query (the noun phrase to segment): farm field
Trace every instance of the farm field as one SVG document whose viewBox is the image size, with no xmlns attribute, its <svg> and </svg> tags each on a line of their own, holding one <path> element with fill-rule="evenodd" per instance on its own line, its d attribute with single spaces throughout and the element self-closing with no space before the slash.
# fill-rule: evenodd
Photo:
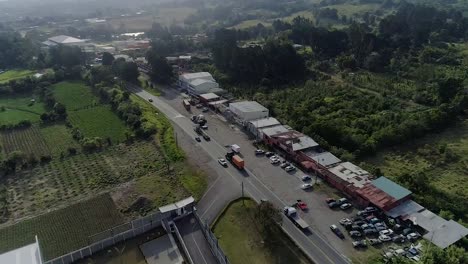
<svg viewBox="0 0 468 264">
<path fill-rule="evenodd" d="M 50 125 L 44 125 L 40 126 L 40 131 L 52 155 L 57 156 L 62 153 L 67 154 L 68 152 L 68 148 L 72 147 L 78 149 L 79 145 L 72 137 L 66 126 L 62 124 L 54 124 Z"/>
<path fill-rule="evenodd" d="M 238 29 L 245 29 L 251 27 L 257 26 L 258 23 L 262 24 L 266 27 L 271 26 L 271 23 L 260 20 L 254 19 L 256 20 L 247 20 L 240 23 L 236 25 L 231 27 L 231 28 Z"/>
<path fill-rule="evenodd" d="M 54 96 L 56 100 L 64 105 L 69 112 L 72 111 L 92 106 L 98 104 L 99 99 L 92 94 L 90 87 L 86 86 L 83 82 L 61 82 L 53 85 L 53 90 Z"/>
<path fill-rule="evenodd" d="M 22 78 L 33 75 L 34 73 L 33 71 L 27 70 L 10 70 L 0 74 L 0 83 L 3 83 L 8 82 L 11 80 L 19 79 Z"/>
<path fill-rule="evenodd" d="M 362 14 L 366 12 L 371 12 L 377 10 L 380 6 L 380 4 L 360 4 L 362 3 L 354 4 L 348 4 L 344 3 L 344 4 L 326 6 L 325 8 L 329 8 L 336 9 L 337 11 L 339 16 L 343 16 L 344 15 L 348 17 L 351 17 L 358 14 Z"/>
<path fill-rule="evenodd" d="M 128 130 L 122 120 L 120 120 L 116 114 L 112 112 L 109 106 L 102 105 L 91 108 L 68 112 L 68 117 L 73 126 L 79 128 L 85 137 L 100 137 L 104 139 L 108 137 L 115 143 L 124 141 L 126 138 L 125 134 Z"/>
<path fill-rule="evenodd" d="M 25 120 L 29 120 L 32 122 L 38 122 L 42 113 L 46 112 L 44 104 L 37 101 L 31 104 L 31 100 L 35 97 L 31 95 L 29 96 L 20 96 L 8 97 L 0 98 L 0 107 L 4 107 L 6 111 L 0 111 L 0 124 L 15 124 L 21 121 Z"/>
<path fill-rule="evenodd" d="M 120 192 L 117 188 L 120 184 L 125 183 L 129 190 L 135 190 L 121 198 L 126 200 L 120 203 L 123 210 L 132 204 L 143 193 L 151 202 L 148 209 L 179 200 L 188 194 L 181 183 L 175 172 L 169 172 L 157 146 L 153 142 L 142 141 L 129 145 L 122 144 L 113 146 L 101 152 L 88 154 L 79 154 L 61 159 L 53 159 L 50 163 L 35 167 L 31 169 L 18 172 L 14 176 L 7 178 L 5 184 L 8 190 L 7 204 L 10 215 L 10 220 L 18 219 L 37 214 L 43 211 L 66 205 L 83 198 L 90 197 L 97 193 L 109 190 Z"/>
<path fill-rule="evenodd" d="M 0 132 L 0 136 L 2 147 L 2 152 L 6 155 L 14 151 L 20 151 L 27 155 L 31 154 L 35 155 L 38 160 L 41 155 L 49 155 L 50 153 L 48 146 L 44 138 L 41 133 L 40 129 L 36 126 L 32 126 L 28 128 L 17 129 Z"/>
<path fill-rule="evenodd" d="M 311 263 L 284 233 L 278 228 L 274 235 L 274 238 L 269 239 L 267 243 L 262 243 L 263 239 L 253 217 L 256 205 L 254 201 L 247 199 L 244 206 L 241 199 L 234 202 L 229 206 L 215 225 L 213 230 L 218 240 L 220 245 L 232 264 L 257 263 L 255 264 L 270 263 Z"/>
<path fill-rule="evenodd" d="M 13 225 L 0 229 L 0 252 L 4 252 L 30 243 L 34 241 L 34 236 L 37 235 L 40 242 L 44 259 L 49 260 L 67 253 L 72 250 L 80 248 L 87 245 L 89 236 L 100 232 L 123 223 L 123 219 L 110 196 L 107 193 L 88 200 L 83 201 L 65 208 L 50 212 L 31 219 L 26 220 Z"/>
</svg>

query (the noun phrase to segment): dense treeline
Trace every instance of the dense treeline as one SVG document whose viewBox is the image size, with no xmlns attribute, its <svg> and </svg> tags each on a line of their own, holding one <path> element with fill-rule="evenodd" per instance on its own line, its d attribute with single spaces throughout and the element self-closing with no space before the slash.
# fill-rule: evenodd
<svg viewBox="0 0 468 264">
<path fill-rule="evenodd" d="M 26 65 L 31 65 L 32 57 L 34 56 L 35 52 L 33 45 L 29 39 L 22 38 L 20 34 L 16 32 L 5 30 L 4 32 L 0 27 L 0 69 L 12 68 L 17 67 L 23 67 Z"/>
</svg>

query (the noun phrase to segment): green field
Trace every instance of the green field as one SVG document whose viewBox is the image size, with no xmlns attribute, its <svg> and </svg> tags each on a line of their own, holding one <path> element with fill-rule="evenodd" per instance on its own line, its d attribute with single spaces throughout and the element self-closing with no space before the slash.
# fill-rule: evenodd
<svg viewBox="0 0 468 264">
<path fill-rule="evenodd" d="M 104 139 L 110 137 L 113 143 L 121 142 L 126 139 L 125 132 L 128 130 L 122 120 L 120 120 L 116 114 L 112 112 L 109 106 L 96 106 L 96 107 L 74 111 L 68 113 L 68 117 L 73 126 L 79 128 L 85 137 L 100 137 Z"/>
<path fill-rule="evenodd" d="M 254 19 L 256 20 L 247 20 L 240 23 L 230 28 L 239 29 L 245 29 L 250 27 L 254 27 L 258 25 L 256 24 L 262 24 L 266 27 L 271 26 L 271 23 L 260 20 Z"/>
<path fill-rule="evenodd" d="M 85 201 L 30 219 L 26 220 L 5 228 L 0 229 L 0 252 L 4 252 L 33 242 L 36 234 L 40 242 L 44 259 L 49 260 L 85 246 L 88 244 L 88 236 L 101 232 L 107 229 L 123 223 L 123 219 L 108 193 L 89 200 Z"/>
<path fill-rule="evenodd" d="M 31 154 L 35 155 L 36 159 L 38 159 L 43 155 L 49 155 L 50 151 L 48 146 L 41 133 L 40 129 L 36 125 L 31 127 L 11 130 L 0 132 L 0 140 L 2 144 L 2 152 L 6 155 L 14 151 L 20 151 L 24 153 L 27 157 Z"/>
<path fill-rule="evenodd" d="M 68 111 L 72 111 L 92 106 L 98 104 L 99 99 L 92 94 L 90 87 L 86 86 L 83 82 L 62 82 L 54 85 L 53 90 L 54 96 L 56 100 L 64 105 Z"/>
<path fill-rule="evenodd" d="M 339 16 L 343 16 L 344 15 L 348 17 L 348 18 L 353 16 L 356 15 L 363 14 L 366 12 L 371 12 L 376 10 L 381 6 L 378 4 L 342 4 L 338 5 L 330 5 L 323 8 L 327 8 L 336 9 L 337 11 Z"/>
<path fill-rule="evenodd" d="M 34 71 L 26 70 L 10 70 L 0 74 L 0 83 L 4 83 L 10 81 L 10 80 L 14 80 L 22 78 L 33 75 L 34 73 Z"/>
<path fill-rule="evenodd" d="M 253 217 L 256 204 L 251 200 L 246 200 L 244 207 L 241 199 L 234 202 L 229 206 L 215 225 L 213 229 L 221 247 L 232 264 L 243 264 L 247 263 L 251 264 L 294 263 L 311 263 L 288 237 L 278 228 L 273 240 L 263 241 L 262 236 L 259 232 L 259 229 Z"/>
<path fill-rule="evenodd" d="M 53 124 L 51 125 L 44 125 L 40 127 L 40 131 L 49 149 L 52 154 L 57 156 L 62 153 L 67 154 L 68 152 L 68 148 L 72 147 L 78 149 L 79 149 L 79 145 L 72 137 L 69 131 L 64 124 Z"/>
<path fill-rule="evenodd" d="M 44 104 L 40 102 L 30 102 L 35 97 L 31 95 L 32 96 L 17 96 L 0 98 L 0 107 L 4 107 L 4 111 L 0 111 L 0 124 L 15 124 L 21 121 L 25 120 L 29 120 L 32 122 L 38 122 L 42 113 L 46 112 Z"/>
</svg>

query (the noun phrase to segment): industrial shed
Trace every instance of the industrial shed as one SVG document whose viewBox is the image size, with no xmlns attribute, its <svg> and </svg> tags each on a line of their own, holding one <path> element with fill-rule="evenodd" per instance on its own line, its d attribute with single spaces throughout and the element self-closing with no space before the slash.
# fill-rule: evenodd
<svg viewBox="0 0 468 264">
<path fill-rule="evenodd" d="M 229 110 L 243 123 L 247 122 L 248 121 L 259 119 L 266 118 L 269 116 L 269 110 L 262 105 L 257 102 L 253 101 L 245 101 L 241 102 L 231 103 L 229 105 Z"/>
<path fill-rule="evenodd" d="M 258 139 L 259 139 L 263 138 L 263 134 L 260 130 L 276 126 L 281 125 L 279 121 L 276 119 L 272 117 L 268 117 L 266 118 L 259 119 L 253 120 L 248 122 L 247 125 L 246 129 L 253 135 Z"/>
</svg>

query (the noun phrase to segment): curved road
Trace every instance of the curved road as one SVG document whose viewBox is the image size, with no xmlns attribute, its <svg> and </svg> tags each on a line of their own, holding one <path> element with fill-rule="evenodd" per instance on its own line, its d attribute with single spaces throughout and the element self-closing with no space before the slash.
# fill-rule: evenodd
<svg viewBox="0 0 468 264">
<path fill-rule="evenodd" d="M 225 189 L 228 188 L 233 188 L 237 193 L 243 181 L 245 194 L 249 196 L 258 202 L 262 199 L 267 199 L 280 209 L 288 205 L 264 184 L 246 167 L 245 171 L 239 171 L 232 166 L 230 166 L 223 171 L 229 176 L 216 179 L 224 184 L 219 184 L 216 182 L 210 187 L 205 195 L 198 204 L 198 209 L 200 216 L 210 222 L 215 218 L 218 213 L 222 210 L 226 203 L 232 200 L 233 192 Z M 338 252 L 324 239 L 310 230 L 304 232 L 298 229 L 290 220 L 284 216 L 282 228 L 311 259 L 317 264 L 346 264 L 351 262 L 347 258 Z M 186 117 L 181 114 L 168 104 L 157 97 L 147 92 L 140 87 L 134 85 L 128 84 L 127 88 L 146 101 L 151 98 L 154 102 L 150 103 L 169 118 L 168 119 L 178 126 L 189 136 L 193 138 L 197 135 L 193 129 L 193 123 Z M 203 141 L 198 143 L 203 150 L 216 161 L 220 157 L 224 157 L 226 151 L 226 147 L 212 139 L 210 142 Z"/>
</svg>

